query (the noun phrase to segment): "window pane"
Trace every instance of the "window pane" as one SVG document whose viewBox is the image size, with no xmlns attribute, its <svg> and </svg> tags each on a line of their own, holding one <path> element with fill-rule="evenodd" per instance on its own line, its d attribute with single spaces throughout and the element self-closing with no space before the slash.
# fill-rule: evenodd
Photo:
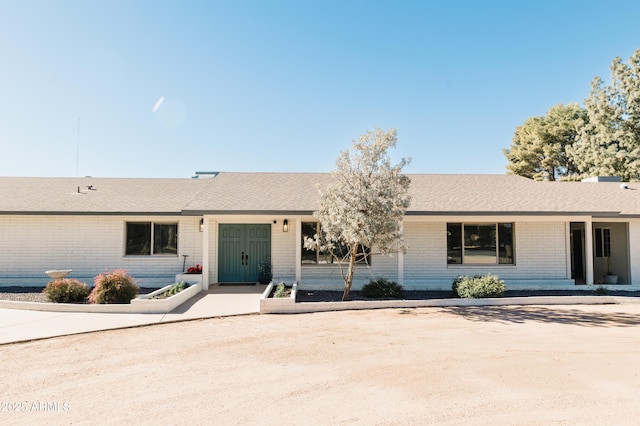
<svg viewBox="0 0 640 426">
<path fill-rule="evenodd" d="M 596 257 L 603 257 L 603 243 L 602 232 L 602 228 L 596 228 L 595 231 L 595 245 Z"/>
<path fill-rule="evenodd" d="M 301 254 L 301 264 L 316 264 L 318 263 L 316 250 L 309 250 L 304 247 L 304 243 L 305 237 L 312 238 L 317 232 L 317 224 L 314 222 L 302 222 L 302 239 L 301 243 L 302 247 Z"/>
<path fill-rule="evenodd" d="M 146 222 L 144 223 L 126 223 L 126 242 L 125 255 L 151 255 L 151 250 L 150 244 L 151 240 L 151 222 Z"/>
<path fill-rule="evenodd" d="M 320 227 L 318 222 L 302 222 L 301 260 L 301 264 L 332 264 L 337 263 L 329 250 L 309 250 L 304 247 L 304 241 L 305 237 L 313 238 L 315 234 L 320 232 Z M 357 262 L 359 264 L 366 264 L 371 265 L 371 258 L 370 249 L 360 246 L 358 251 Z M 345 259 L 348 254 L 347 247 L 343 244 L 337 243 L 333 250 L 335 255 Z"/>
<path fill-rule="evenodd" d="M 499 264 L 514 264 L 513 247 L 513 224 L 509 223 L 499 223 L 498 226 L 499 252 Z"/>
<path fill-rule="evenodd" d="M 154 224 L 154 247 L 153 254 L 177 254 L 177 224 Z"/>
<path fill-rule="evenodd" d="M 448 223 L 447 226 L 447 264 L 462 264 L 462 227 L 460 223 Z"/>
<path fill-rule="evenodd" d="M 604 257 L 610 257 L 611 255 L 610 231 L 610 229 L 608 228 L 604 228 L 602 229 L 603 233 L 602 237 L 603 241 L 603 251 Z"/>
<path fill-rule="evenodd" d="M 465 223 L 464 228 L 464 264 L 496 264 L 496 224 L 466 225 Z"/>
</svg>

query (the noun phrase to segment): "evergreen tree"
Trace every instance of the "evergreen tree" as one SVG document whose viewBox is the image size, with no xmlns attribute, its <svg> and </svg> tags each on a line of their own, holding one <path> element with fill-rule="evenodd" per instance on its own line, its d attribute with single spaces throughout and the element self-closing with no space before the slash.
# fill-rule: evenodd
<svg viewBox="0 0 640 426">
<path fill-rule="evenodd" d="M 637 49 L 626 65 L 619 57 L 615 58 L 611 66 L 611 84 L 607 86 L 599 76 L 593 80 L 590 96 L 585 101 L 589 118 L 578 127 L 579 141 L 568 152 L 582 176 L 619 176 L 626 181 L 637 181 L 640 176 L 640 49 Z"/>
<path fill-rule="evenodd" d="M 574 144 L 577 134 L 577 124 L 584 122 L 587 113 L 575 103 L 565 105 L 559 104 L 549 109 L 545 116 L 533 117 L 526 120 L 523 125 L 516 128 L 511 147 L 502 151 L 508 161 L 507 168 L 508 172 L 537 180 L 548 180 L 571 179 L 576 175 L 577 171 L 572 159 L 567 154 L 567 148 Z"/>
</svg>

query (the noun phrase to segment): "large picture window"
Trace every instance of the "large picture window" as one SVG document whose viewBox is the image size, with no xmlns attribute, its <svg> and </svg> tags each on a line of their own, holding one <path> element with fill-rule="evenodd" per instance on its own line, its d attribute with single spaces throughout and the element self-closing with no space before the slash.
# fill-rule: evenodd
<svg viewBox="0 0 640 426">
<path fill-rule="evenodd" d="M 496 264 L 514 264 L 514 248 L 513 241 L 514 223 L 447 223 L 447 264 L 485 265 Z"/>
<path fill-rule="evenodd" d="M 302 222 L 302 239 L 301 243 L 302 247 L 301 254 L 301 265 L 317 265 L 337 263 L 331 254 L 328 250 L 310 250 L 304 247 L 305 238 L 313 238 L 315 234 L 320 234 L 320 224 L 317 222 Z M 371 264 L 371 257 L 369 253 L 368 255 L 357 258 L 357 264 Z M 345 257 L 347 254 L 347 250 L 345 246 L 341 246 L 336 248 L 335 252 L 340 253 Z M 365 249 L 368 254 L 369 250 Z"/>
<path fill-rule="evenodd" d="M 178 226 L 177 223 L 132 222 L 126 222 L 126 236 L 125 255 L 139 255 L 143 256 L 164 255 L 177 255 L 177 230 Z"/>
</svg>

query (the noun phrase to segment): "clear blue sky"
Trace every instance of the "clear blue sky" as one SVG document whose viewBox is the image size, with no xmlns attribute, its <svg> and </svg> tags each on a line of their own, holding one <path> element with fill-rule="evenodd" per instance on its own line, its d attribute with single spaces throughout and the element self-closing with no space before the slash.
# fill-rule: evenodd
<svg viewBox="0 0 640 426">
<path fill-rule="evenodd" d="M 640 45 L 640 1 L 442 1 L 302 0 L 154 1 L 114 0 L 65 1 L 0 0 L 0 176 L 188 177 L 198 171 L 331 171 L 340 150 L 350 148 L 352 139 L 375 126 L 398 129 L 398 145 L 391 157 L 412 157 L 412 163 L 404 170 L 414 173 L 505 173 L 503 149 L 509 146 L 516 126 L 559 103 L 584 102 L 596 74 L 609 81 L 609 64 L 618 55 L 626 61 Z M 162 96 L 165 101 L 152 113 L 155 102 Z"/>
</svg>

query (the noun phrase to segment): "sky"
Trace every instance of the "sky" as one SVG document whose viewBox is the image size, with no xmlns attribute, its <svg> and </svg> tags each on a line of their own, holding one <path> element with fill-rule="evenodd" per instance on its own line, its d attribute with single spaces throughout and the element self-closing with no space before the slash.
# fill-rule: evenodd
<svg viewBox="0 0 640 426">
<path fill-rule="evenodd" d="M 505 173 L 506 160 L 501 150 L 509 147 L 516 127 L 530 117 L 542 115 L 555 104 L 582 103 L 589 96 L 591 80 L 600 75 L 607 83 L 613 58 L 627 60 L 640 45 L 640 1 L 466 1 L 288 0 L 126 1 L 0 0 L 0 176 L 190 177 L 197 171 L 326 172 L 333 169 L 340 151 L 351 148 L 352 140 L 373 127 L 398 129 L 398 146 L 390 151 L 392 159 L 412 158 L 407 173 Z"/>
</svg>

